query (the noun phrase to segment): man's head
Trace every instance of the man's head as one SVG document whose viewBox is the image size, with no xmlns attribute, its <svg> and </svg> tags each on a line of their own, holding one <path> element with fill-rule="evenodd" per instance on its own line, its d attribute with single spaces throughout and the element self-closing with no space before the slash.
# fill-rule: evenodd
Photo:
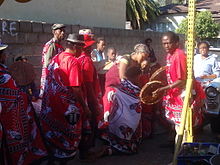
<svg viewBox="0 0 220 165">
<path fill-rule="evenodd" d="M 51 28 L 52 28 L 52 32 L 54 36 L 55 39 L 59 41 L 63 40 L 65 36 L 65 25 L 63 24 L 53 24 Z"/>
<path fill-rule="evenodd" d="M 109 47 L 107 50 L 107 52 L 108 60 L 113 61 L 117 60 L 116 59 L 116 49 L 113 47 Z"/>
<path fill-rule="evenodd" d="M 75 34 L 77 33 L 71 33 L 73 34 L 69 34 L 67 39 L 66 40 L 66 49 L 68 49 L 74 53 L 76 53 L 76 56 L 80 56 L 82 51 L 82 49 L 85 44 L 84 45 L 84 40 L 83 35 Z"/>
<path fill-rule="evenodd" d="M 144 44 L 136 44 L 134 47 L 134 51 L 137 56 L 137 62 L 140 64 L 149 57 L 150 52 L 148 47 Z"/>
<path fill-rule="evenodd" d="M 151 42 L 152 44 L 152 39 L 151 38 L 147 38 L 146 40 L 145 38 L 145 44 L 148 46 L 150 46 Z"/>
<path fill-rule="evenodd" d="M 164 33 L 162 37 L 162 43 L 164 48 L 166 52 L 172 54 L 179 46 L 179 36 L 175 33 L 170 31 L 165 33 Z"/>
<path fill-rule="evenodd" d="M 3 44 L 1 43 L 1 39 L 0 42 L 0 63 L 4 64 L 6 60 L 6 57 L 5 50 L 8 46 L 9 45 Z"/>
<path fill-rule="evenodd" d="M 96 41 L 97 43 L 97 50 L 103 52 L 105 48 L 105 39 L 103 37 L 99 37 L 99 39 L 98 37 Z"/>
<path fill-rule="evenodd" d="M 79 32 L 80 35 L 86 35 L 90 36 L 93 41 L 94 37 L 94 34 L 91 29 L 80 29 Z"/>
<path fill-rule="evenodd" d="M 91 29 L 80 29 L 79 32 L 80 35 L 83 35 L 85 44 L 84 47 L 83 51 L 84 51 L 86 55 L 90 55 L 92 51 L 92 48 L 95 42 L 93 39 L 94 35 L 95 34 L 93 34 Z"/>
<path fill-rule="evenodd" d="M 24 56 L 19 56 L 15 58 L 15 61 L 18 61 L 27 62 L 27 58 Z"/>
</svg>

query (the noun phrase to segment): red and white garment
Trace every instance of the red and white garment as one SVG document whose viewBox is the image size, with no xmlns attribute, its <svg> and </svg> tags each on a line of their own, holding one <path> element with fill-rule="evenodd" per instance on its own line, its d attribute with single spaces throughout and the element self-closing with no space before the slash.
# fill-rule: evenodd
<svg viewBox="0 0 220 165">
<path fill-rule="evenodd" d="M 56 42 L 54 38 L 53 38 L 45 44 L 43 48 L 42 57 L 42 72 L 41 76 L 40 93 L 40 97 L 42 97 L 44 91 L 46 78 L 47 74 L 47 67 L 50 62 L 50 61 L 55 55 L 60 53 L 64 51 L 64 48 L 60 44 Z"/>
<path fill-rule="evenodd" d="M 138 146 L 140 142 L 142 137 L 141 126 L 141 106 L 139 97 L 140 88 L 136 86 L 127 80 L 122 80 L 118 88 L 113 88 L 108 92 L 106 100 L 110 101 L 109 112 L 105 111 L 105 126 L 107 126 L 106 131 L 102 134 L 102 138 L 108 141 L 111 146 L 117 150 L 128 154 L 137 152 Z M 109 115 L 108 117 L 107 112 Z"/>
<path fill-rule="evenodd" d="M 163 99 L 163 104 L 165 108 L 165 115 L 167 119 L 175 124 L 180 124 L 181 120 L 181 116 L 183 105 L 185 89 L 184 88 L 180 88 L 174 87 L 176 88 L 169 89 Z M 168 84 L 173 84 L 175 81 L 180 80 L 186 80 L 187 76 L 186 61 L 186 56 L 184 52 L 180 49 L 176 49 L 174 53 L 172 54 L 168 54 L 167 57 L 167 67 L 166 71 L 167 79 Z M 196 80 L 193 85 L 192 95 L 192 99 L 191 101 L 193 108 L 193 118 L 194 126 L 199 125 L 202 123 L 203 115 L 202 116 L 201 106 L 201 102 L 204 98 L 204 94 L 200 87 L 199 88 L 199 83 L 196 83 Z"/>
<path fill-rule="evenodd" d="M 47 152 L 46 150 L 38 128 L 36 123 L 34 111 L 28 101 L 27 95 L 17 88 L 14 81 L 11 76 L 7 69 L 4 65 L 0 64 L 0 158 L 4 158 L 1 160 L 1 164 L 8 165 L 28 165 L 36 160 L 47 156 Z"/>
<path fill-rule="evenodd" d="M 52 155 L 58 158 L 68 158 L 73 157 L 76 153 L 81 138 L 82 122 L 82 109 L 80 105 L 76 100 L 76 96 L 75 96 L 71 87 L 77 87 L 81 86 L 82 80 L 80 68 L 76 58 L 75 59 L 74 54 L 64 52 L 59 54 L 52 59 L 52 61 L 48 67 L 48 75 L 46 79 L 45 86 L 45 91 L 42 100 L 42 107 L 40 115 L 42 129 L 48 149 Z"/>
</svg>

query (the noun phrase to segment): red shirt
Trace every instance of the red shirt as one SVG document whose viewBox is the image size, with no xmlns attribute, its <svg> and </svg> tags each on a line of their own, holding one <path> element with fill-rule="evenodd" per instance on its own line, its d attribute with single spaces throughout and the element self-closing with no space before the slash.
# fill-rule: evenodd
<svg viewBox="0 0 220 165">
<path fill-rule="evenodd" d="M 93 82 L 94 80 L 94 70 L 93 61 L 90 59 L 92 58 L 84 54 L 82 54 L 78 59 L 78 61 L 80 65 L 81 71 L 82 69 L 83 78 L 83 82 Z"/>
<path fill-rule="evenodd" d="M 186 80 L 187 76 L 186 56 L 182 49 L 176 49 L 174 53 L 172 55 L 168 54 L 167 57 L 167 65 L 168 67 L 167 72 L 169 72 L 170 76 L 171 77 L 167 76 L 169 84 L 170 83 L 172 83 L 178 80 Z"/>
<path fill-rule="evenodd" d="M 63 52 L 57 56 L 57 62 L 59 66 L 59 69 L 56 69 L 54 75 L 60 80 L 57 80 L 63 84 L 61 85 L 68 86 L 81 86 L 82 82 L 82 77 L 80 68 L 79 64 L 77 60 L 74 56 L 75 55 L 70 53 L 64 52 Z"/>
</svg>

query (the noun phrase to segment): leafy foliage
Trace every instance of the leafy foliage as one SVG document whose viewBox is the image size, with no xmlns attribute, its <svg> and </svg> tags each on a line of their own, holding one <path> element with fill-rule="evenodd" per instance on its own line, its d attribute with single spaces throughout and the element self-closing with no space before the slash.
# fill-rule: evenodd
<svg viewBox="0 0 220 165">
<path fill-rule="evenodd" d="M 204 39 L 217 37 L 220 31 L 220 24 L 214 22 L 211 12 L 207 11 L 203 11 L 201 12 L 197 12 L 196 15 L 195 22 L 195 26 L 196 38 L 199 39 L 203 40 Z M 178 33 L 187 34 L 188 26 L 188 17 L 181 22 L 181 23 L 179 27 L 176 31 Z"/>
<path fill-rule="evenodd" d="M 127 0 L 126 3 L 126 17 L 129 22 L 130 20 L 134 29 L 140 29 L 141 27 L 141 23 L 144 22 L 148 22 L 153 19 L 157 17 L 159 14 L 160 13 L 158 8 L 154 1 L 150 0 Z"/>
</svg>

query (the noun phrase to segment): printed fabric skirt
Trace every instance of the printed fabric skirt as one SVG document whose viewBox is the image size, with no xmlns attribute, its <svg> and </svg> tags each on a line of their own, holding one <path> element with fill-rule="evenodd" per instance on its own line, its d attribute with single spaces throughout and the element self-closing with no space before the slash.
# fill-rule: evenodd
<svg viewBox="0 0 220 165">
<path fill-rule="evenodd" d="M 110 87 L 106 89 L 106 93 L 103 99 L 104 103 L 108 102 L 108 104 L 103 106 L 105 107 L 104 113 L 105 111 L 104 119 L 105 123 L 104 124 L 106 127 L 105 131 L 103 131 L 102 136 L 103 139 L 109 142 L 110 146 L 119 151 L 123 153 L 129 154 L 136 153 L 139 145 L 142 139 L 141 114 L 141 106 L 140 101 L 137 97 L 139 93 L 139 88 L 135 86 L 128 81 L 126 81 L 121 84 L 119 88 L 112 88 Z"/>
<path fill-rule="evenodd" d="M 75 102 L 75 98 L 72 96 L 70 91 L 64 89 L 56 83 L 51 82 L 49 86 L 45 88 L 45 91 L 43 96 L 41 112 L 40 113 L 40 117 L 43 134 L 49 151 L 54 157 L 61 158 L 70 158 L 75 156 L 81 138 L 82 122 L 81 116 L 82 110 L 79 105 Z"/>
<path fill-rule="evenodd" d="M 36 160 L 47 156 L 47 152 L 44 145 L 43 141 L 40 135 L 40 132 L 35 121 L 35 113 L 31 105 L 28 104 L 27 95 L 20 91 L 21 90 L 6 88 L 0 88 L 0 155 L 3 160 L 1 160 L 1 164 L 6 165 L 28 165 Z"/>
</svg>

